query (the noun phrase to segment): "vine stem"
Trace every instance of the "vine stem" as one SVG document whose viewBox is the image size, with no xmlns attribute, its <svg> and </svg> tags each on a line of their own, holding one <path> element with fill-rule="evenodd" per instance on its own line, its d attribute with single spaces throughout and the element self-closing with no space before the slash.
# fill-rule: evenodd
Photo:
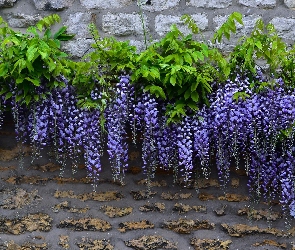
<svg viewBox="0 0 295 250">
<path fill-rule="evenodd" d="M 144 37 L 145 49 L 149 48 L 148 47 L 147 40 L 147 34 L 145 26 L 145 22 L 144 20 L 142 8 L 141 1 L 139 0 L 137 0 L 137 2 L 139 9 L 139 13 L 142 25 Z"/>
</svg>

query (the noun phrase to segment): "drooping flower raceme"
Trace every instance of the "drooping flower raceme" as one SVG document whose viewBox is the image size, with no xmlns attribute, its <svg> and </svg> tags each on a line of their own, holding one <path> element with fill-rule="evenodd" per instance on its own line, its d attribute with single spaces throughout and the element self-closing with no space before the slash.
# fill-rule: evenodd
<svg viewBox="0 0 295 250">
<path fill-rule="evenodd" d="M 194 153 L 193 157 L 197 158 L 198 159 L 201 166 L 201 173 L 202 173 L 204 177 L 208 178 L 209 177 L 211 172 L 209 164 L 210 156 L 210 127 L 208 123 L 209 122 L 208 117 L 208 113 L 207 113 L 205 108 L 203 108 L 203 109 L 196 113 L 193 118 L 192 120 L 193 140 L 193 149 Z"/>
<path fill-rule="evenodd" d="M 111 165 L 114 179 L 121 179 L 125 172 L 127 167 L 128 155 L 127 135 L 126 128 L 128 124 L 129 114 L 128 104 L 129 88 L 129 75 L 120 76 L 120 80 L 116 87 L 116 91 L 114 99 L 106 111 L 108 138 L 107 142 L 109 158 L 111 162 Z"/>
<path fill-rule="evenodd" d="M 192 176 L 193 166 L 193 139 L 192 122 L 192 118 L 188 116 L 186 116 L 179 125 L 177 131 L 177 144 L 178 148 L 179 166 L 185 168 L 179 170 L 183 172 L 184 178 L 184 182 L 186 183 L 190 180 Z"/>
<path fill-rule="evenodd" d="M 2 95 L 0 95 L 0 129 L 1 129 L 3 122 L 4 115 L 4 111 L 6 107 L 6 101 L 4 96 Z"/>
</svg>

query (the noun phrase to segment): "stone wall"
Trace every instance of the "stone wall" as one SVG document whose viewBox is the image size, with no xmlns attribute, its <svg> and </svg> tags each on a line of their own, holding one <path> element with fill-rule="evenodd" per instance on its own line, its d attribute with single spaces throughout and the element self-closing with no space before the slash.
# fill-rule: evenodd
<svg viewBox="0 0 295 250">
<path fill-rule="evenodd" d="M 176 23 L 182 31 L 188 32 L 185 26 L 181 23 L 180 18 L 183 14 L 190 14 L 199 26 L 205 39 L 210 38 L 214 30 L 223 23 L 227 16 L 234 11 L 240 12 L 245 16 L 244 19 L 245 26 L 238 29 L 239 34 L 247 34 L 253 27 L 257 19 L 261 18 L 266 22 L 272 22 L 275 26 L 281 36 L 291 43 L 295 41 L 295 0 L 0 0 L 0 15 L 8 22 L 11 27 L 23 29 L 37 22 L 41 17 L 55 13 L 59 14 L 62 18 L 64 25 L 68 26 L 68 31 L 76 34 L 75 39 L 66 43 L 63 47 L 65 51 L 69 52 L 75 57 L 80 57 L 88 50 L 92 40 L 87 28 L 89 23 L 95 22 L 99 31 L 102 36 L 114 36 L 119 39 L 125 40 L 129 40 L 140 49 L 144 48 L 144 42 L 142 22 L 138 1 L 141 1 L 141 7 L 144 21 L 149 40 L 157 40 L 167 32 L 170 28 L 171 24 Z"/>
</svg>

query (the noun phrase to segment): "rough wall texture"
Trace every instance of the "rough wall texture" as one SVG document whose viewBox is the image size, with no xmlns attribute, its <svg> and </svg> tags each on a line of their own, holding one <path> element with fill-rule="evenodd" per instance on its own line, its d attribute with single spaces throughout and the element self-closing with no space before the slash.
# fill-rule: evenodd
<svg viewBox="0 0 295 250">
<path fill-rule="evenodd" d="M 255 23 L 258 18 L 262 18 L 266 22 L 272 22 L 275 26 L 281 36 L 291 43 L 295 41 L 295 0 L 0 0 L 0 15 L 8 22 L 11 27 L 23 29 L 35 23 L 42 17 L 54 13 L 59 14 L 62 18 L 63 24 L 69 26 L 68 31 L 77 34 L 74 40 L 64 45 L 64 49 L 75 57 L 79 57 L 87 51 L 92 41 L 87 28 L 90 22 L 95 22 L 102 36 L 114 36 L 119 39 L 125 40 L 129 40 L 141 50 L 144 46 L 143 29 L 142 20 L 143 18 L 148 36 L 148 40 L 157 40 L 167 32 L 170 28 L 171 24 L 176 23 L 184 33 L 189 31 L 184 27 L 179 18 L 184 14 L 190 14 L 194 19 L 202 31 L 205 38 L 210 38 L 214 30 L 222 24 L 228 15 L 234 11 L 241 12 L 244 16 L 245 27 L 240 27 L 239 34 L 246 34 L 250 32 Z M 139 2 L 137 1 L 141 1 L 142 16 L 140 15 Z"/>
</svg>

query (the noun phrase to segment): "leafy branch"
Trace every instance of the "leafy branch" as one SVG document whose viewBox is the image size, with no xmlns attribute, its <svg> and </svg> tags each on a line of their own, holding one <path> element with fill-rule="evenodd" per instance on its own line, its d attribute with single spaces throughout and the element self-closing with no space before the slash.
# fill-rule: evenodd
<svg viewBox="0 0 295 250">
<path fill-rule="evenodd" d="M 67 65 L 66 54 L 60 50 L 60 39 L 68 38 L 69 39 L 74 36 L 66 34 L 66 28 L 62 27 L 57 33 L 51 36 L 51 26 L 60 20 L 59 16 L 55 14 L 44 18 L 35 25 L 28 28 L 26 33 L 17 32 L 8 27 L 1 17 L 0 38 L 0 49 L 1 53 L 0 60 L 0 81 L 1 89 L 0 94 L 5 94 L 7 99 L 12 96 L 12 90 L 8 83 L 13 82 L 15 86 L 16 100 L 28 105 L 33 101 L 37 101 L 41 98 L 45 98 L 46 93 L 39 94 L 40 86 L 47 91 L 55 87 L 62 86 L 62 83 L 56 79 L 61 75 L 67 76 L 70 71 Z M 43 29 L 45 30 L 42 36 Z"/>
<path fill-rule="evenodd" d="M 168 122 L 180 121 L 187 114 L 198 109 L 200 105 L 208 104 L 208 94 L 212 91 L 211 84 L 214 80 L 218 80 L 225 79 L 230 73 L 227 61 L 216 48 L 211 48 L 204 42 L 194 40 L 193 35 L 199 33 L 199 29 L 192 18 L 188 15 L 184 15 L 181 19 L 191 30 L 193 34 L 185 35 L 173 24 L 170 31 L 158 42 L 149 47 L 136 58 L 136 68 L 133 72 L 132 77 L 132 81 L 142 83 L 145 91 L 149 91 L 153 95 L 167 101 L 167 107 Z M 222 32 L 217 34 L 221 35 L 228 29 L 232 29 L 232 23 L 234 19 L 240 21 L 240 15 L 234 14 L 229 17 L 228 25 L 222 26 Z"/>
<path fill-rule="evenodd" d="M 259 67 L 258 61 L 263 61 L 261 62 L 268 66 L 268 70 L 267 75 L 274 75 L 278 77 L 285 75 L 287 80 L 287 76 L 284 72 L 284 67 L 288 68 L 291 64 L 288 64 L 288 56 L 287 47 L 283 40 L 278 35 L 272 23 L 265 25 L 263 21 L 259 19 L 250 35 L 246 37 L 242 37 L 232 52 L 229 57 L 229 63 L 231 71 L 233 74 L 233 78 L 237 68 L 240 73 L 249 77 L 251 81 L 256 81 L 253 77 L 256 73 L 257 67 Z M 261 84 L 257 82 L 256 84 Z"/>
<path fill-rule="evenodd" d="M 224 36 L 229 40 L 231 35 L 231 31 L 232 33 L 236 33 L 236 22 L 237 22 L 242 25 L 243 25 L 242 16 L 242 14 L 238 12 L 233 12 L 221 26 L 215 33 L 212 40 L 213 43 L 216 43 L 216 41 L 221 42 L 223 36 Z"/>
<path fill-rule="evenodd" d="M 76 65 L 73 83 L 77 90 L 79 98 L 78 104 L 83 107 L 88 108 L 99 108 L 102 112 L 106 106 L 107 101 L 112 97 L 112 90 L 117 82 L 119 76 L 122 72 L 131 73 L 134 67 L 134 59 L 136 56 L 136 47 L 130 45 L 128 41 L 118 41 L 112 37 L 106 37 L 102 38 L 99 34 L 94 24 L 93 23 L 89 25 L 89 29 L 92 35 L 94 42 L 91 46 L 92 51 L 84 56 L 82 61 L 78 62 Z M 101 98 L 95 101 L 90 98 L 91 91 L 96 90 L 102 94 Z"/>
</svg>

